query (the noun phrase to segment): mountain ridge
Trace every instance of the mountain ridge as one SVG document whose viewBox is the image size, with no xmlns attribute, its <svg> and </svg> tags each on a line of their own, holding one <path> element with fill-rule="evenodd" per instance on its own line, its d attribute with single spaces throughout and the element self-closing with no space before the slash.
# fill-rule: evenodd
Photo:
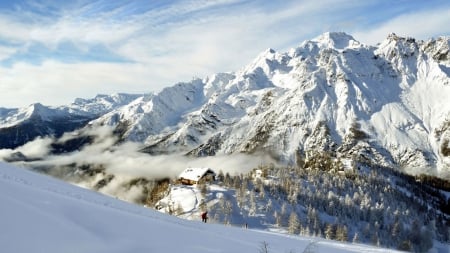
<svg viewBox="0 0 450 253">
<path fill-rule="evenodd" d="M 329 151 L 336 157 L 352 158 L 358 161 L 396 168 L 411 173 L 427 172 L 449 178 L 450 170 L 449 144 L 450 136 L 450 104 L 447 97 L 450 93 L 450 66 L 449 37 L 443 37 L 422 41 L 391 34 L 377 46 L 364 45 L 345 33 L 330 32 L 304 42 L 284 54 L 269 48 L 256 57 L 254 61 L 234 73 L 220 73 L 201 79 L 196 79 L 165 88 L 159 93 L 137 96 L 110 109 L 89 122 L 89 127 L 102 125 L 121 126 L 120 138 L 145 145 L 144 151 L 154 155 L 165 153 L 181 153 L 199 156 L 223 154 L 265 152 L 284 163 L 291 164 L 313 152 Z"/>
</svg>

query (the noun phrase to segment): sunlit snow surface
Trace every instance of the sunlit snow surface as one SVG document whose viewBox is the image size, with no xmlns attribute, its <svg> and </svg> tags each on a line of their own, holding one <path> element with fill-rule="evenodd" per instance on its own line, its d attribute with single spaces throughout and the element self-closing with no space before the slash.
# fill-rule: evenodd
<svg viewBox="0 0 450 253">
<path fill-rule="evenodd" d="M 314 238 L 282 235 L 261 231 L 231 227 L 215 224 L 204 224 L 197 220 L 189 221 L 166 215 L 152 210 L 127 203 L 41 175 L 0 162 L 0 229 L 0 252 L 26 252 L 41 253 L 100 252 L 181 252 L 185 253 L 196 252 L 259 252 L 262 242 L 266 242 L 271 252 L 302 252 L 313 241 L 315 252 L 389 252 L 388 250 L 353 244 L 345 244 Z"/>
</svg>

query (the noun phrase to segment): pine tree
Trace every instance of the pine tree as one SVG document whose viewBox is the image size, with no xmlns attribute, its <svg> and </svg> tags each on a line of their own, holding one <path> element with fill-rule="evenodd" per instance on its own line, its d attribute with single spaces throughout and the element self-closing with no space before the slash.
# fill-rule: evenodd
<svg viewBox="0 0 450 253">
<path fill-rule="evenodd" d="M 352 240 L 353 243 L 359 243 L 360 241 L 359 234 L 360 233 L 356 232 L 355 233 Z"/>
<path fill-rule="evenodd" d="M 379 247 L 380 245 L 380 241 L 379 236 L 377 232 L 373 233 L 373 234 L 371 238 L 371 243 L 376 246 Z"/>
<path fill-rule="evenodd" d="M 249 203 L 250 205 L 249 214 L 252 216 L 256 214 L 257 210 L 257 206 L 256 199 L 254 191 L 251 191 L 250 196 L 250 203 Z"/>
<path fill-rule="evenodd" d="M 281 214 L 282 219 L 285 217 L 287 209 L 287 206 L 285 202 L 284 201 L 281 207 L 280 216 Z"/>
<path fill-rule="evenodd" d="M 272 210 L 273 206 L 272 199 L 269 199 L 267 204 L 266 205 L 265 210 L 266 208 L 266 212 L 270 213 Z"/>
<path fill-rule="evenodd" d="M 292 211 L 289 217 L 288 230 L 288 232 L 291 234 L 297 234 L 299 229 L 300 224 L 299 221 L 297 214 L 293 211 L 293 213 Z"/>
<path fill-rule="evenodd" d="M 412 224 L 411 227 L 410 232 L 408 236 L 408 237 L 411 241 L 411 242 L 415 243 L 415 244 L 419 242 L 421 238 L 421 225 L 418 219 L 415 219 Z"/>
<path fill-rule="evenodd" d="M 372 229 L 370 224 L 368 222 L 364 227 L 362 231 L 363 238 L 368 239 L 370 238 L 371 233 L 371 229 Z"/>
<path fill-rule="evenodd" d="M 300 230 L 300 234 L 304 236 L 310 236 L 311 234 L 310 230 L 308 225 L 307 224 L 303 226 L 301 226 Z"/>
<path fill-rule="evenodd" d="M 229 217 L 230 222 L 232 220 L 230 220 L 232 215 L 231 215 L 233 212 L 233 206 L 231 201 L 230 200 L 226 200 L 224 204 L 224 214 L 228 217 Z"/>
<path fill-rule="evenodd" d="M 397 247 L 398 250 L 405 251 L 410 251 L 412 250 L 412 246 L 410 241 L 408 240 L 403 240 L 405 241 L 401 241 Z"/>
<path fill-rule="evenodd" d="M 325 230 L 324 234 L 325 232 L 325 238 L 328 239 L 333 239 L 331 240 L 335 239 L 335 228 L 333 224 L 328 223 L 326 226 Z"/>
<path fill-rule="evenodd" d="M 223 180 L 224 185 L 229 187 L 232 186 L 232 180 L 230 174 L 227 172 L 224 177 Z"/>
<path fill-rule="evenodd" d="M 403 236 L 403 228 L 402 224 L 399 219 L 399 218 L 396 217 L 396 219 L 394 223 L 392 225 L 390 231 L 390 243 L 395 244 L 393 245 L 398 245 L 398 244 Z"/>
<path fill-rule="evenodd" d="M 391 231 L 391 235 L 393 238 L 397 238 L 402 232 L 402 225 L 399 220 L 396 220 L 392 226 Z"/>
<path fill-rule="evenodd" d="M 348 230 L 346 226 L 344 225 L 338 225 L 336 229 L 336 240 L 343 241 L 347 241 L 348 239 Z"/>
<path fill-rule="evenodd" d="M 279 227 L 283 226 L 282 225 L 282 219 L 280 214 L 276 211 L 274 212 L 275 224 Z"/>
<path fill-rule="evenodd" d="M 431 247 L 432 249 L 433 244 L 432 233 L 435 231 L 431 231 L 431 230 L 433 226 L 429 224 L 428 226 L 427 226 L 423 229 L 422 230 L 420 234 L 420 242 L 418 246 L 419 251 L 422 252 L 427 252 Z"/>
</svg>

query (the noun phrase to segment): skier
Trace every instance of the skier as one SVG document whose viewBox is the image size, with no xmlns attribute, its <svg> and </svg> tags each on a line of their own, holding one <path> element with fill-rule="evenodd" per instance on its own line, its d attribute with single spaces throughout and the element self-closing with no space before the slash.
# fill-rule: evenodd
<svg viewBox="0 0 450 253">
<path fill-rule="evenodd" d="M 207 211 L 206 211 L 201 214 L 202 222 L 206 223 L 208 218 L 207 215 Z"/>
</svg>

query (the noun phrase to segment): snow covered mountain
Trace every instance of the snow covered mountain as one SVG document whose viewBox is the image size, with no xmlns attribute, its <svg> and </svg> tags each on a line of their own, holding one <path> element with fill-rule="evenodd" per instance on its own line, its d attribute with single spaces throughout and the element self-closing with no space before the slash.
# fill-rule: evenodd
<svg viewBox="0 0 450 253">
<path fill-rule="evenodd" d="M 422 41 L 390 35 L 377 46 L 364 45 L 345 33 L 326 33 L 285 53 L 279 53 L 269 49 L 261 54 L 251 63 L 235 73 L 220 73 L 202 80 L 198 79 L 170 87 L 155 95 L 144 97 L 100 117 L 93 123 L 114 125 L 125 121 L 128 127 L 123 136 L 132 141 L 144 142 L 147 147 L 143 150 L 152 154 L 172 152 L 182 152 L 198 156 L 237 153 L 268 152 L 281 161 L 292 163 L 314 150 L 331 152 L 336 155 L 403 169 L 409 172 L 436 172 L 442 175 L 448 175 L 450 166 L 450 103 L 448 99 L 450 92 L 450 41 L 448 37 Z"/>
<path fill-rule="evenodd" d="M 115 94 L 110 96 L 103 95 L 99 95 L 92 99 L 76 99 L 70 106 L 48 107 L 38 103 L 33 104 L 25 108 L 13 109 L 0 108 L 0 148 L 15 148 L 35 139 L 37 137 L 50 136 L 59 137 L 64 133 L 83 127 L 92 120 L 112 110 L 129 103 L 140 95 L 122 94 Z"/>
<path fill-rule="evenodd" d="M 259 55 L 254 61 L 235 73 L 219 73 L 203 79 L 196 79 L 169 87 L 156 94 L 128 97 L 124 95 L 107 106 L 103 103 L 110 97 L 99 97 L 93 101 L 77 100 L 75 104 L 64 108 L 79 115 L 97 115 L 88 127 L 109 125 L 117 128 L 121 139 L 145 144 L 143 151 L 152 154 L 182 153 L 194 156 L 205 156 L 236 153 L 265 153 L 284 163 L 292 164 L 317 151 L 325 151 L 336 157 L 348 158 L 358 161 L 401 169 L 410 173 L 431 173 L 446 177 L 450 174 L 450 53 L 450 37 L 420 41 L 391 34 L 377 46 L 364 45 L 346 33 L 326 33 L 284 53 L 269 49 Z M 0 111 L 2 126 L 0 131 L 10 128 L 14 118 L 19 118 L 19 112 L 4 109 Z"/>
</svg>

